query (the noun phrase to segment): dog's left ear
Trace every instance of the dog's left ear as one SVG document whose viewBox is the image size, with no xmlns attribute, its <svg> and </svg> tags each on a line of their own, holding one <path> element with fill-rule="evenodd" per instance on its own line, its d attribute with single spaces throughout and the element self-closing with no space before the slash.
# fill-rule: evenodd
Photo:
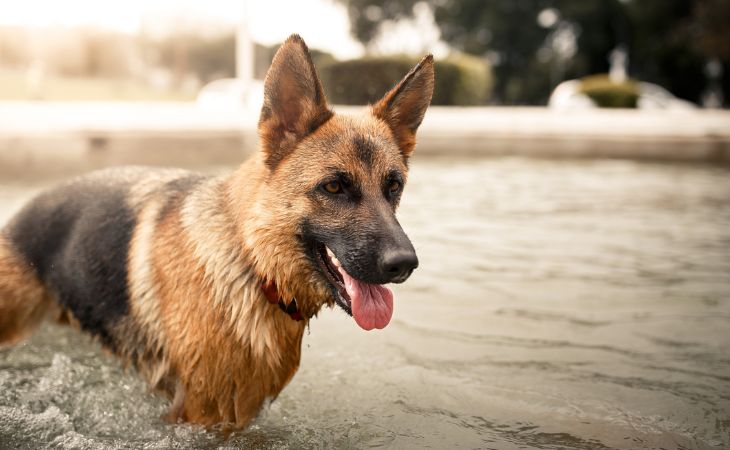
<svg viewBox="0 0 730 450">
<path fill-rule="evenodd" d="M 266 164 L 272 171 L 292 151 L 301 140 L 329 119 L 334 114 L 328 108 L 324 92 L 307 47 L 300 36 L 293 34 L 284 42 L 275 55 L 271 66 L 267 73 L 264 86 L 264 101 L 258 125 L 259 133 L 262 141 Z"/>
<path fill-rule="evenodd" d="M 372 107 L 373 114 L 388 124 L 405 158 L 409 158 L 415 147 L 415 138 L 416 132 L 424 117 L 427 108 L 431 101 L 434 85 L 434 67 L 432 55 L 427 55 L 392 89 Z"/>
</svg>

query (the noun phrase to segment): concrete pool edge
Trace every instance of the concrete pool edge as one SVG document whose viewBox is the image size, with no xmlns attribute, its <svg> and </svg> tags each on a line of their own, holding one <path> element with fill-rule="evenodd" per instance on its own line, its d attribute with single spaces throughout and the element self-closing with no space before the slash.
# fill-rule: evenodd
<svg viewBox="0 0 730 450">
<path fill-rule="evenodd" d="M 242 109 L 212 110 L 199 107 L 192 103 L 62 103 L 0 102 L 0 175 L 62 173 L 81 171 L 118 164 L 180 165 L 187 166 L 236 163 L 257 149 L 258 143 L 256 127 L 259 112 Z M 469 157 L 513 156 L 548 158 L 614 158 L 659 161 L 704 162 L 730 164 L 730 111 L 715 110 L 664 111 L 609 110 L 555 111 L 546 108 L 480 107 L 431 107 L 420 130 L 417 152 L 421 156 L 450 156 Z M 335 111 L 349 113 L 360 111 L 363 107 L 335 106 Z"/>
</svg>

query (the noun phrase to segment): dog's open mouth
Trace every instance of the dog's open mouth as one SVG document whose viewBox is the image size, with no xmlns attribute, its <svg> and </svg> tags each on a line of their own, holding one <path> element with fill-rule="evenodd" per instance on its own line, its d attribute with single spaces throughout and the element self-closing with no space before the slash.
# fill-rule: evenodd
<svg viewBox="0 0 730 450">
<path fill-rule="evenodd" d="M 369 284 L 356 279 L 347 273 L 340 262 L 331 250 L 323 244 L 318 244 L 316 248 L 316 260 L 322 272 L 334 289 L 336 303 L 352 316 L 360 327 L 366 330 L 381 329 L 388 325 L 393 313 L 393 295 L 391 290 L 381 285 Z"/>
</svg>

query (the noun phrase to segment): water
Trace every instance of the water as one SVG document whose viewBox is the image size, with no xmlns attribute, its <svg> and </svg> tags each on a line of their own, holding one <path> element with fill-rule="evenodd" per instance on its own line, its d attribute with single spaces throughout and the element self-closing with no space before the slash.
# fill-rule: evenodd
<svg viewBox="0 0 730 450">
<path fill-rule="evenodd" d="M 27 342 L 0 353 L 0 448 L 253 448 L 578 448 L 730 448 L 730 170 L 706 166 L 652 164 L 621 161 L 545 161 L 509 159 L 446 161 L 433 159 L 415 161 L 399 216 L 419 252 L 421 267 L 405 285 L 397 286 L 394 322 L 383 332 L 364 333 L 340 310 L 326 311 L 313 321 L 305 339 L 301 369 L 278 399 L 249 428 L 226 437 L 187 425 L 167 425 L 160 419 L 167 401 L 146 392 L 144 384 L 86 337 L 69 328 L 47 325 Z M 6 181 L 0 190 L 0 223 L 41 185 Z"/>
</svg>

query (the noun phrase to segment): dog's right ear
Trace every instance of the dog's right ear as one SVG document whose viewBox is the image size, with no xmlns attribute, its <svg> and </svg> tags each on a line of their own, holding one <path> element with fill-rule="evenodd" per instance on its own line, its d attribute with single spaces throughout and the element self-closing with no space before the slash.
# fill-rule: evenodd
<svg viewBox="0 0 730 450">
<path fill-rule="evenodd" d="M 333 116 L 328 107 L 324 93 L 306 44 L 299 35 L 293 34 L 284 43 L 275 54 L 272 64 L 267 73 L 264 88 L 264 101 L 258 126 L 260 136 L 262 141 L 266 164 L 272 171 L 290 153 L 301 140 Z"/>
</svg>

